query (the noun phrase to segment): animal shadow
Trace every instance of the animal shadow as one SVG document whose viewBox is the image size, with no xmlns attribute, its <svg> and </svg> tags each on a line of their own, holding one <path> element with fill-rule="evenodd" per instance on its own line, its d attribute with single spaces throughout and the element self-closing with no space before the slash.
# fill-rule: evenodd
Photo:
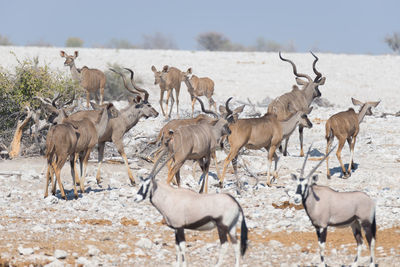
<svg viewBox="0 0 400 267">
<path fill-rule="evenodd" d="M 330 167 L 330 172 L 332 176 L 337 173 L 341 174 L 340 175 L 340 176 L 338 177 L 343 178 L 343 175 L 342 170 L 340 166 L 337 167 L 331 168 Z M 352 169 L 352 173 L 358 169 L 359 164 L 357 163 L 353 163 L 353 167 L 355 168 Z M 344 164 L 345 166 L 346 171 L 347 169 L 349 164 Z"/>
</svg>

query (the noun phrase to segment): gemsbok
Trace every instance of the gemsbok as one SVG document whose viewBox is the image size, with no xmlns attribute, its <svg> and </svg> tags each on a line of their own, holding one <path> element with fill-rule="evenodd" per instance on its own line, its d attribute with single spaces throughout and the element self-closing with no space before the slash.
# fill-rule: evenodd
<svg viewBox="0 0 400 267">
<path fill-rule="evenodd" d="M 186 229 L 203 231 L 210 230 L 217 228 L 221 245 L 219 257 L 216 266 L 221 266 L 228 246 L 228 235 L 234 247 L 235 255 L 235 266 L 238 267 L 240 262 L 240 257 L 244 255 L 247 249 L 248 231 L 243 210 L 238 202 L 234 197 L 227 193 L 211 194 L 200 194 L 188 189 L 180 188 L 174 188 L 164 182 L 155 180 L 155 177 L 162 167 L 155 171 L 159 162 L 162 157 L 160 157 L 155 164 L 148 178 L 144 179 L 141 177 L 141 184 L 135 198 L 135 202 L 141 202 L 149 196 L 150 202 L 162 215 L 167 225 L 175 231 L 176 262 L 176 266 L 187 266 L 187 262 L 185 254 L 186 246 L 184 231 Z M 236 231 L 240 223 L 240 242 L 238 242 Z"/>
<path fill-rule="evenodd" d="M 282 61 L 289 62 L 292 66 L 294 75 L 296 76 L 296 80 L 297 84 L 302 86 L 301 90 L 297 85 L 293 85 L 292 91 L 284 94 L 278 97 L 271 102 L 268 107 L 268 113 L 272 113 L 276 114 L 279 120 L 285 120 L 292 116 L 293 114 L 292 110 L 299 111 L 307 111 L 314 98 L 322 96 L 318 88 L 320 85 L 324 85 L 326 78 L 321 76 L 323 75 L 319 72 L 318 72 L 315 66 L 319 58 L 315 54 L 311 52 L 315 59 L 313 63 L 313 71 L 317 76 L 312 80 L 310 76 L 306 74 L 302 74 L 297 72 L 296 66 L 291 60 L 283 58 L 279 51 L 279 56 Z M 303 127 L 299 126 L 300 154 L 300 156 L 304 156 L 303 147 Z M 282 155 L 287 156 L 287 150 L 285 149 Z M 286 141 L 285 148 L 287 148 L 288 138 Z M 300 78 L 304 78 L 308 81 L 306 81 Z"/>
<path fill-rule="evenodd" d="M 272 177 L 277 178 L 277 170 L 278 158 L 276 151 L 284 137 L 287 138 L 299 124 L 309 127 L 313 127 L 306 114 L 309 110 L 307 112 L 299 111 L 297 112 L 285 121 L 278 121 L 276 114 L 271 114 L 267 113 L 263 116 L 258 118 L 250 118 L 240 119 L 229 126 L 231 133 L 228 137 L 228 141 L 230 145 L 230 150 L 224 162 L 222 175 L 220 178 L 220 186 L 222 187 L 228 164 L 231 162 L 233 167 L 235 176 L 237 180 L 237 184 L 239 188 L 241 187 L 237 173 L 237 160 L 239 151 L 243 147 L 254 150 L 264 148 L 268 151 L 267 176 L 267 185 L 271 187 L 271 173 L 272 157 L 275 161 L 275 171 Z"/>
<path fill-rule="evenodd" d="M 364 103 L 351 97 L 353 104 L 361 107 L 357 114 L 354 109 L 350 108 L 346 111 L 340 112 L 331 116 L 327 121 L 325 126 L 326 132 L 325 137 L 327 141 L 327 146 L 326 151 L 329 151 L 331 145 L 336 135 L 339 143 L 336 155 L 340 163 L 343 174 L 343 178 L 349 178 L 351 175 L 351 170 L 354 169 L 354 164 L 353 160 L 356 138 L 359 132 L 359 126 L 366 114 L 367 115 L 372 115 L 372 107 L 376 107 L 381 101 L 373 102 L 366 102 Z M 342 162 L 341 157 L 341 152 L 347 139 L 350 149 L 350 159 L 349 164 L 347 172 Z M 329 168 L 329 157 L 326 158 L 327 172 L 327 177 L 330 178 L 331 176 Z"/>
<path fill-rule="evenodd" d="M 214 93 L 214 81 L 207 77 L 202 77 L 200 78 L 193 74 L 192 73 L 192 68 L 189 68 L 186 73 L 188 74 L 185 77 L 185 83 L 188 89 L 188 91 L 191 97 L 192 103 L 192 116 L 193 118 L 194 110 L 194 105 L 196 101 L 197 97 L 204 96 L 208 99 L 209 103 L 209 108 L 210 110 L 212 105 L 213 106 L 215 111 L 217 111 L 216 104 L 212 97 Z M 190 78 L 189 79 L 189 74 L 192 74 Z"/>
<path fill-rule="evenodd" d="M 87 103 L 87 107 L 89 107 L 90 97 L 90 93 L 94 93 L 95 97 L 96 103 L 99 103 L 97 92 L 99 89 L 100 93 L 100 104 L 104 103 L 103 102 L 104 96 L 104 90 L 106 83 L 106 78 L 105 74 L 101 71 L 97 69 L 91 69 L 86 66 L 79 69 L 75 67 L 75 60 L 78 56 L 78 51 L 74 51 L 74 55 L 68 55 L 65 51 L 60 51 L 60 56 L 66 59 L 65 60 L 64 65 L 70 67 L 71 74 L 73 79 L 79 82 L 80 86 L 86 90 Z"/>
<path fill-rule="evenodd" d="M 69 156 L 74 189 L 75 199 L 78 195 L 76 188 L 76 182 L 79 182 L 82 194 L 84 191 L 84 179 L 85 179 L 87 163 L 91 152 L 98 140 L 98 135 L 103 135 L 110 119 L 116 116 L 116 110 L 112 104 L 107 104 L 99 113 L 94 123 L 87 118 L 80 120 L 74 120 L 66 116 L 63 110 L 61 112 L 64 117 L 61 124 L 58 124 L 51 127 L 47 135 L 46 142 L 46 154 L 48 169 L 47 167 L 46 179 L 45 198 L 48 194 L 48 186 L 51 179 L 53 186 L 52 193 L 55 194 L 56 184 L 53 180 L 54 173 L 60 188 L 61 195 L 65 200 L 66 198 L 62 185 L 60 175 L 61 170 Z M 76 161 L 79 156 L 81 173 L 83 164 L 83 174 L 80 180 L 76 167 Z"/>
<path fill-rule="evenodd" d="M 374 252 L 375 248 L 376 232 L 375 203 L 366 193 L 357 191 L 353 192 L 338 192 L 326 186 L 316 185 L 317 175 L 311 176 L 325 159 L 324 158 L 315 166 L 305 178 L 303 177 L 305 165 L 311 148 L 311 146 L 305 158 L 301 172 L 299 177 L 292 173 L 292 179 L 297 181 L 297 187 L 296 194 L 294 199 L 296 204 L 302 203 L 307 214 L 312 224 L 316 230 L 320 251 L 321 265 L 326 266 L 324 256 L 325 245 L 328 226 L 336 227 L 351 226 L 355 238 L 357 243 L 357 255 L 352 266 L 358 266 L 358 262 L 361 256 L 362 244 L 362 237 L 361 228 L 363 228 L 370 250 L 370 267 L 375 267 L 375 259 Z M 325 156 L 326 157 L 335 149 L 331 149 Z"/>
<path fill-rule="evenodd" d="M 125 77 L 122 73 L 114 71 L 121 76 L 124 81 L 125 88 L 136 97 L 129 98 L 129 105 L 121 110 L 119 112 L 118 116 L 109 120 L 105 133 L 98 138 L 98 160 L 99 164 L 96 177 L 98 183 L 100 183 L 100 179 L 101 175 L 100 172 L 104 154 L 105 142 L 113 142 L 124 161 L 131 184 L 136 184 L 132 174 L 124 148 L 123 141 L 124 134 L 137 124 L 142 116 L 146 119 L 150 117 L 154 118 L 158 116 L 158 112 L 154 109 L 148 101 L 149 94 L 143 89 L 146 92 L 140 92 L 129 87 Z M 84 111 L 79 111 L 70 115 L 70 118 L 77 120 L 87 118 L 93 122 L 101 110 L 88 110 Z M 102 107 L 96 107 L 96 109 L 101 108 Z"/>
<path fill-rule="evenodd" d="M 205 122 L 194 125 L 189 125 L 178 128 L 176 131 L 170 131 L 166 141 L 169 152 L 174 155 L 169 164 L 167 183 L 170 184 L 174 176 L 175 176 L 178 186 L 180 183 L 180 169 L 186 160 L 196 160 L 198 161 L 203 172 L 204 179 L 201 187 L 200 192 L 208 192 L 208 173 L 210 162 L 210 157 L 215 155 L 215 151 L 219 144 L 219 141 L 222 136 L 230 134 L 229 123 L 233 123 L 232 111 L 228 107 L 231 97 L 225 103 L 228 112 L 227 116 L 223 117 L 219 116 L 216 112 L 208 111 L 216 117 L 215 121 L 209 123 Z"/>
<path fill-rule="evenodd" d="M 173 106 L 175 101 L 172 92 L 173 89 L 175 89 L 176 100 L 177 104 L 177 115 L 179 119 L 179 97 L 181 82 L 185 81 L 185 77 L 189 73 L 183 72 L 178 69 L 174 67 L 170 67 L 166 64 L 161 71 L 158 71 L 155 66 L 150 67 L 154 74 L 155 80 L 154 84 L 156 85 L 158 84 L 160 88 L 160 101 L 159 101 L 162 113 L 167 119 L 170 118 Z M 167 93 L 166 104 L 166 108 L 164 112 L 163 103 L 164 94 L 165 90 Z M 168 114 L 168 101 L 171 100 L 170 112 Z"/>
</svg>

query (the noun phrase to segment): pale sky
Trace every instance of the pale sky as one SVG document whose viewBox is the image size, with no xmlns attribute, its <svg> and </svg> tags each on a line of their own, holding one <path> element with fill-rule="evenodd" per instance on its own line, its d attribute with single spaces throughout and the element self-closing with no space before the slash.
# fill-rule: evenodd
<svg viewBox="0 0 400 267">
<path fill-rule="evenodd" d="M 367 54 L 384 54 L 392 52 L 383 40 L 387 35 L 400 31 L 400 0 L 381 0 L 377 1 L 367 0 L 336 0 L 332 1 L 316 0 L 291 1 L 287 0 L 269 1 L 243 1 L 227 0 L 177 1 L 173 0 L 155 1 L 129 1 L 117 0 L 109 1 L 99 0 L 95 1 L 73 0 L 67 1 L 45 0 L 28 1 L 16 0 L 8 1 L 0 0 L 0 35 L 8 37 L 11 42 L 17 45 L 23 45 L 41 42 L 49 43 L 55 46 L 64 46 L 67 37 L 78 37 L 82 39 L 85 47 L 106 45 L 113 38 L 127 40 L 133 44 L 140 44 L 143 40 L 143 35 L 152 35 L 159 32 L 172 39 L 180 49 L 194 50 L 199 48 L 196 39 L 199 34 L 212 31 L 222 33 L 233 42 L 248 46 L 255 44 L 256 39 L 260 37 L 283 44 L 293 43 L 297 52 L 313 50 L 322 52 Z"/>
</svg>

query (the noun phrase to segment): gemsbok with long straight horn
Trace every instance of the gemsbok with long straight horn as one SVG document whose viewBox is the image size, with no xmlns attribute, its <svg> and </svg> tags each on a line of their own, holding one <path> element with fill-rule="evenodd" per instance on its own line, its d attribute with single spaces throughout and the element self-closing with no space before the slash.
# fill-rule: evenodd
<svg viewBox="0 0 400 267">
<path fill-rule="evenodd" d="M 176 266 L 187 266 L 187 262 L 185 254 L 186 246 L 184 231 L 186 229 L 203 231 L 210 230 L 217 228 L 221 245 L 219 257 L 216 266 L 221 266 L 228 246 L 228 235 L 234 247 L 235 255 L 235 266 L 238 267 L 240 263 L 240 257 L 244 255 L 247 249 L 248 231 L 243 210 L 238 202 L 234 197 L 227 193 L 211 194 L 200 194 L 188 189 L 180 188 L 174 188 L 164 182 L 155 180 L 155 177 L 163 166 L 156 170 L 158 163 L 162 157 L 160 157 L 154 165 L 153 169 L 149 177 L 145 179 L 141 178 L 141 184 L 135 198 L 135 202 L 141 202 L 149 196 L 150 202 L 162 215 L 167 225 L 175 231 L 176 262 Z M 240 242 L 238 242 L 236 231 L 240 224 Z"/>
<path fill-rule="evenodd" d="M 214 93 L 214 81 L 211 79 L 207 77 L 202 77 L 200 78 L 193 74 L 189 79 L 189 74 L 192 74 L 192 68 L 189 68 L 186 73 L 185 79 L 185 83 L 188 89 L 188 91 L 191 97 L 192 103 L 192 116 L 193 118 L 194 110 L 194 105 L 197 99 L 196 97 L 204 96 L 208 99 L 209 103 L 209 108 L 210 110 L 212 105 L 213 106 L 215 111 L 217 111 L 216 104 L 212 97 Z"/>
<path fill-rule="evenodd" d="M 351 108 L 346 111 L 340 112 L 331 116 L 327 121 L 325 126 L 326 130 L 326 134 L 327 146 L 326 151 L 329 151 L 331 145 L 336 135 L 339 143 L 336 155 L 340 163 L 343 174 L 343 178 L 349 178 L 351 175 L 351 170 L 354 169 L 354 164 L 353 160 L 356 138 L 359 132 L 359 126 L 366 114 L 367 115 L 372 115 L 372 107 L 376 107 L 381 101 L 373 102 L 366 102 L 364 103 L 351 97 L 353 104 L 361 107 L 358 113 L 355 112 L 353 108 Z M 350 149 L 350 159 L 349 164 L 347 172 L 342 162 L 341 157 L 341 152 L 347 139 Z M 331 176 L 329 168 L 329 157 L 326 158 L 327 173 L 327 177 L 330 178 Z"/>
<path fill-rule="evenodd" d="M 311 146 L 305 158 L 299 178 L 294 173 L 291 178 L 297 182 L 297 187 L 296 194 L 294 199 L 296 204 L 302 203 L 307 214 L 312 224 L 316 230 L 320 251 L 321 265 L 326 266 L 324 256 L 325 245 L 328 226 L 336 227 L 351 226 L 355 238 L 357 243 L 357 255 L 352 266 L 358 266 L 358 262 L 361 255 L 362 245 L 362 237 L 361 228 L 363 228 L 370 250 L 370 267 L 375 267 L 375 259 L 374 252 L 375 248 L 376 232 L 375 203 L 366 193 L 357 191 L 351 192 L 338 192 L 326 186 L 321 186 L 316 184 L 318 176 L 313 174 L 316 170 L 334 149 L 330 150 L 325 156 L 310 172 L 306 177 L 303 176 L 305 167 L 311 148 Z"/>
<path fill-rule="evenodd" d="M 312 124 L 309 120 L 306 114 L 310 112 L 310 109 L 306 112 L 302 111 L 298 111 L 285 121 L 278 121 L 276 114 L 271 114 L 267 113 L 263 116 L 258 118 L 251 118 L 239 119 L 234 123 L 229 126 L 231 133 L 228 137 L 228 141 L 230 145 L 230 150 L 224 162 L 222 175 L 220 178 L 220 185 L 222 188 L 225 175 L 229 162 L 232 162 L 232 164 L 237 181 L 238 187 L 240 188 L 237 172 L 237 160 L 239 151 L 243 147 L 254 150 L 264 148 L 268 151 L 267 174 L 267 185 L 271 187 L 271 174 L 272 160 L 274 157 L 275 163 L 275 172 L 272 177 L 277 177 L 277 170 L 278 158 L 276 151 L 285 136 L 286 139 L 295 129 L 300 124 L 310 128 L 312 128 Z"/>
<path fill-rule="evenodd" d="M 297 85 L 293 85 L 292 91 L 284 94 L 278 97 L 271 102 L 268 107 L 268 113 L 272 113 L 276 114 L 279 120 L 286 120 L 293 115 L 292 110 L 299 111 L 307 111 L 314 98 L 322 96 L 318 87 L 321 85 L 324 85 L 326 78 L 315 68 L 316 64 L 319 59 L 315 54 L 311 52 L 315 59 L 313 63 L 313 70 L 316 75 L 313 81 L 309 75 L 305 74 L 298 73 L 296 66 L 291 60 L 283 58 L 280 51 L 279 56 L 282 61 L 289 62 L 292 66 L 294 75 L 296 76 L 296 80 L 297 84 L 302 86 L 301 90 Z M 303 147 L 303 129 L 304 127 L 300 125 L 299 128 L 300 150 L 300 156 L 304 156 Z M 287 144 L 289 139 L 286 139 L 285 149 L 282 155 L 287 156 Z M 304 77 L 306 81 L 302 79 Z"/>
<path fill-rule="evenodd" d="M 129 97 L 128 106 L 119 111 L 118 116 L 109 120 L 105 133 L 98 138 L 98 160 L 99 164 L 96 176 L 97 182 L 100 183 L 101 173 L 100 175 L 101 165 L 103 160 L 105 144 L 107 142 L 113 142 L 124 161 L 131 184 L 135 184 L 135 180 L 130 169 L 127 157 L 124 148 L 123 140 L 124 134 L 137 124 L 142 117 L 146 119 L 150 117 L 154 118 L 158 116 L 158 113 L 148 101 L 149 95 L 145 89 L 143 93 L 131 88 L 126 80 L 125 75 L 118 71 L 112 70 L 122 77 L 126 89 L 135 96 L 130 98 Z M 101 110 L 101 106 L 92 105 L 98 110 L 93 110 L 79 111 L 70 115 L 70 118 L 76 120 L 87 118 L 93 122 Z"/>
<path fill-rule="evenodd" d="M 175 101 L 172 92 L 173 88 L 175 90 L 177 110 L 177 115 L 179 119 L 179 98 L 181 83 L 185 80 L 185 76 L 189 73 L 180 71 L 178 68 L 172 67 L 165 65 L 161 71 L 158 71 L 155 66 L 152 66 L 151 69 L 153 71 L 155 79 L 154 84 L 156 85 L 158 84 L 160 88 L 160 101 L 159 101 L 162 113 L 167 119 L 170 118 L 173 106 Z M 163 100 L 165 91 L 167 92 L 166 107 L 165 112 L 163 106 Z M 171 106 L 168 114 L 168 101 L 171 100 Z"/>
<path fill-rule="evenodd" d="M 227 115 L 223 117 L 211 111 L 207 111 L 216 117 L 215 121 L 209 123 L 206 122 L 194 125 L 189 125 L 178 128 L 176 131 L 170 131 L 169 135 L 166 140 L 168 149 L 174 156 L 170 161 L 167 182 L 169 184 L 175 175 L 178 185 L 180 182 L 180 169 L 186 160 L 190 159 L 198 161 L 203 172 L 204 179 L 201 187 L 200 192 L 207 192 L 208 188 L 208 173 L 211 156 L 215 157 L 215 151 L 219 143 L 220 138 L 225 135 L 229 135 L 230 131 L 228 125 L 233 122 L 233 113 L 228 106 L 232 97 L 230 97 L 225 104 L 228 111 Z M 200 103 L 201 99 L 197 99 Z"/>
<path fill-rule="evenodd" d="M 104 95 L 104 90 L 106 83 L 106 76 L 101 70 L 88 68 L 89 67 L 85 66 L 79 69 L 75 65 L 75 60 L 78 56 L 78 51 L 74 51 L 74 55 L 68 55 L 65 51 L 60 51 L 60 56 L 66 59 L 63 65 L 70 67 L 71 74 L 73 79 L 79 82 L 80 86 L 86 90 L 87 102 L 87 107 L 89 107 L 90 97 L 90 93 L 94 93 L 95 97 L 96 103 L 99 103 L 99 100 L 97 95 L 97 91 L 100 91 L 100 105 L 103 103 Z"/>
</svg>

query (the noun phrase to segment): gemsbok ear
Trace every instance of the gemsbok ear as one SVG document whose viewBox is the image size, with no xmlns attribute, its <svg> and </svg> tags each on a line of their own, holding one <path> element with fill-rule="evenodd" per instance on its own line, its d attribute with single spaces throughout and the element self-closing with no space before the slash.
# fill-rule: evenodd
<svg viewBox="0 0 400 267">
<path fill-rule="evenodd" d="M 66 53 L 64 51 L 60 51 L 60 56 L 62 57 L 66 57 Z"/>
<path fill-rule="evenodd" d="M 293 181 L 297 181 L 297 176 L 295 174 L 291 174 L 291 177 Z"/>
</svg>

